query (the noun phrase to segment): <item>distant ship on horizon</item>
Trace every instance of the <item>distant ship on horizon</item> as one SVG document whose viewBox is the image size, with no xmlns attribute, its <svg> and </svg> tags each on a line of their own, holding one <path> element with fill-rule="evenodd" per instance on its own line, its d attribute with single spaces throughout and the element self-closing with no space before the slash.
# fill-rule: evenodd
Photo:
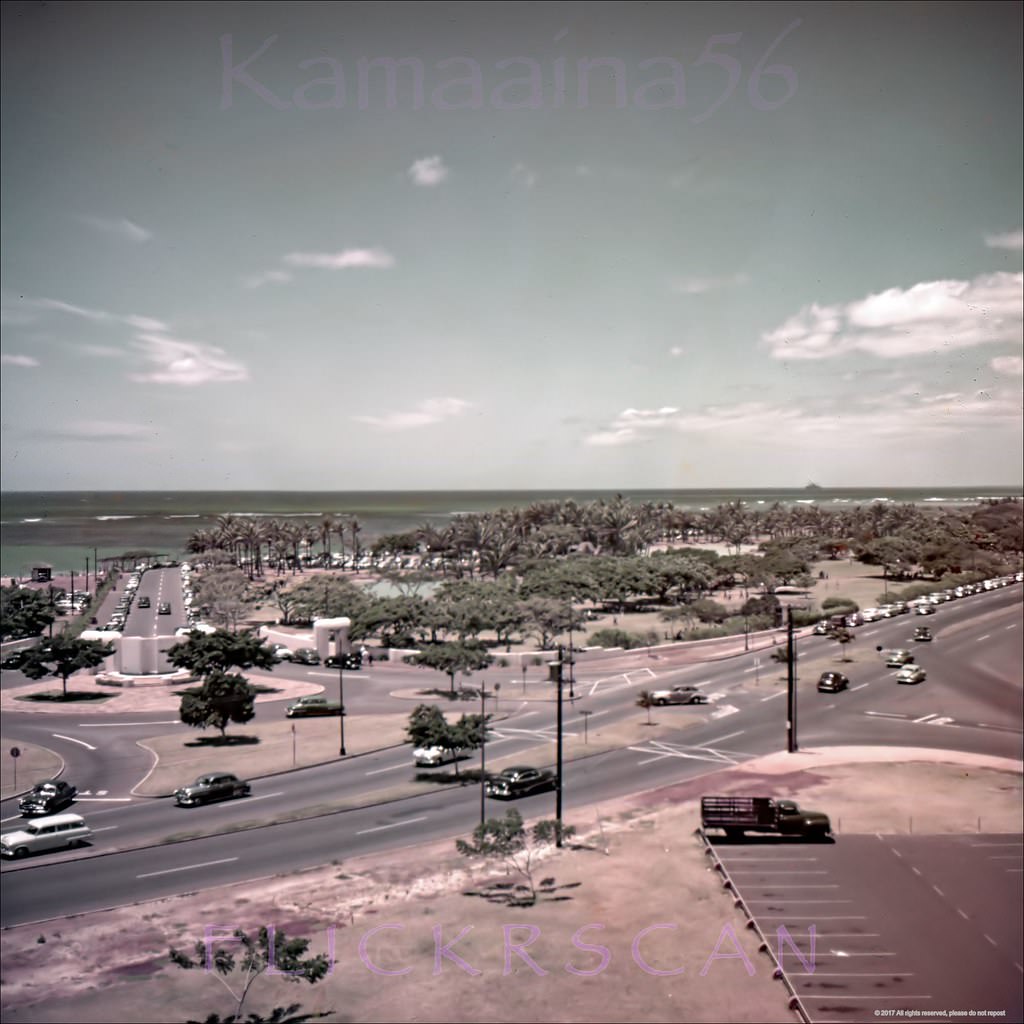
<svg viewBox="0 0 1024 1024">
<path fill-rule="evenodd" d="M 802 489 L 806 492 L 820 492 L 825 489 L 813 482 L 810 482 Z"/>
</svg>

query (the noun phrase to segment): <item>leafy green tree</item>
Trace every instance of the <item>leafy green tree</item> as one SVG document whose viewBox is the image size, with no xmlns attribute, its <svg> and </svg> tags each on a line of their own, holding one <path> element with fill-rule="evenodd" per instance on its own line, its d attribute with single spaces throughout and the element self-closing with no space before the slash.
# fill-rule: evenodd
<svg viewBox="0 0 1024 1024">
<path fill-rule="evenodd" d="M 411 714 L 406 731 L 407 737 L 414 747 L 439 747 L 453 757 L 460 750 L 474 750 L 480 747 L 485 740 L 487 725 L 491 716 L 478 714 L 462 715 L 458 722 L 450 724 L 437 706 L 421 704 Z M 459 775 L 459 763 L 455 760 L 455 773 Z"/>
<path fill-rule="evenodd" d="M 451 690 L 454 695 L 455 688 L 455 677 L 458 672 L 466 675 L 483 669 L 492 663 L 492 658 L 482 643 L 456 642 L 426 646 L 416 654 L 407 656 L 403 660 L 409 664 L 430 668 L 443 673 L 449 677 Z"/>
<path fill-rule="evenodd" d="M 75 672 L 97 667 L 108 657 L 115 653 L 113 644 L 92 640 L 84 640 L 63 633 L 42 641 L 28 651 L 20 670 L 27 677 L 36 681 L 48 675 L 62 678 L 63 698 L 67 699 L 67 678 Z"/>
<path fill-rule="evenodd" d="M 168 659 L 174 667 L 186 669 L 198 676 L 206 676 L 216 671 L 225 672 L 230 669 L 248 669 L 254 667 L 267 670 L 274 668 L 276 661 L 271 649 L 257 636 L 251 632 L 236 633 L 220 630 L 208 634 L 192 629 L 187 639 L 172 646 L 168 651 Z"/>
<path fill-rule="evenodd" d="M 220 731 L 222 741 L 225 737 L 228 722 L 243 724 L 254 718 L 255 690 L 244 676 L 215 669 L 206 675 L 201 686 L 187 690 L 182 695 L 180 706 L 181 721 L 191 727 L 203 729 L 212 726 Z"/>
<path fill-rule="evenodd" d="M 246 573 L 236 567 L 223 567 L 214 572 L 206 572 L 197 577 L 194 585 L 196 600 L 200 606 L 206 610 L 214 623 L 226 626 L 234 630 L 244 614 L 248 605 L 247 592 L 249 581 Z"/>
<path fill-rule="evenodd" d="M 724 605 L 710 599 L 701 599 L 694 602 L 690 606 L 702 623 L 721 623 L 729 616 L 729 612 Z"/>
<path fill-rule="evenodd" d="M 236 928 L 232 936 L 196 942 L 193 957 L 172 947 L 169 951 L 169 960 L 185 970 L 204 969 L 206 973 L 214 973 L 237 1004 L 234 1012 L 222 1018 L 216 1014 L 207 1015 L 203 1024 L 241 1024 L 243 1006 L 254 983 L 262 974 L 284 977 L 291 983 L 305 981 L 312 985 L 320 981 L 330 973 L 331 965 L 327 955 L 307 956 L 310 940 L 302 938 L 292 938 L 272 928 L 261 927 L 256 937 Z M 299 1024 L 328 1016 L 335 1011 L 302 1012 L 299 1003 L 285 1007 L 275 1007 L 267 1017 L 252 1012 L 244 1019 L 251 1024 Z M 213 946 L 214 942 L 236 941 L 242 948 L 239 956 L 219 946 Z M 227 979 L 238 970 L 240 976 L 235 989 Z M 201 1024 L 190 1020 L 189 1024 Z"/>
<path fill-rule="evenodd" d="M 0 638 L 7 640 L 41 635 L 55 620 L 55 615 L 48 596 L 34 588 L 0 587 Z"/>
<path fill-rule="evenodd" d="M 501 819 L 488 819 L 474 829 L 471 841 L 456 839 L 456 850 L 466 857 L 476 856 L 503 861 L 527 882 L 522 888 L 529 893 L 527 897 L 509 901 L 521 906 L 533 905 L 537 898 L 537 887 L 534 882 L 535 863 L 539 852 L 559 839 L 570 838 L 576 834 L 576 829 L 553 820 L 539 821 L 528 834 L 521 815 L 514 807 Z"/>
<path fill-rule="evenodd" d="M 555 637 L 572 629 L 579 629 L 583 622 L 582 615 L 568 603 L 549 598 L 533 597 L 522 603 L 525 620 L 523 628 L 526 634 L 536 636 L 542 650 L 553 648 Z"/>
</svg>

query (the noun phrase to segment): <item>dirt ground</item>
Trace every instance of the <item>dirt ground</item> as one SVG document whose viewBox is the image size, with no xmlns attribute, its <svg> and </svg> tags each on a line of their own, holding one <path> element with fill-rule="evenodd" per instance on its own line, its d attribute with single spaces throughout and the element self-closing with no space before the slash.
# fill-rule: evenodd
<svg viewBox="0 0 1024 1024">
<path fill-rule="evenodd" d="M 606 805 L 567 819 L 579 829 L 578 844 L 545 857 L 535 878 L 552 877 L 559 888 L 532 908 L 510 908 L 473 895 L 485 882 L 517 882 L 503 870 L 459 857 L 450 841 L 309 871 L 83 917 L 9 929 L 3 933 L 3 1020 L 13 1022 L 171 1022 L 233 1012 L 234 1003 L 214 973 L 181 970 L 167 962 L 168 947 L 191 950 L 207 927 L 256 929 L 262 924 L 312 939 L 313 952 L 327 952 L 332 927 L 336 967 L 316 986 L 263 976 L 255 982 L 246 1005 L 247 1012 L 298 1002 L 308 1011 L 329 1011 L 327 1021 L 595 1021 L 792 1021 L 782 987 L 713 873 L 694 833 L 706 780 L 695 781 Z M 945 764 L 850 764 L 779 776 L 734 769 L 715 779 L 722 792 L 762 787 L 828 812 L 843 833 L 968 832 L 977 829 L 977 806 L 985 807 L 984 831 L 1020 831 L 1021 775 Z M 480 973 L 474 976 L 449 958 L 435 971 L 435 927 L 458 955 Z M 506 966 L 504 929 L 512 925 L 509 943 L 527 943 L 535 966 L 511 952 Z M 741 960 L 708 958 L 736 952 L 737 943 L 756 970 L 749 976 Z M 636 960 L 630 951 L 639 933 L 655 924 L 670 925 L 641 937 Z M 656 977 L 649 969 L 685 968 L 681 974 Z M 410 968 L 407 974 L 385 976 L 377 971 Z"/>
</svg>

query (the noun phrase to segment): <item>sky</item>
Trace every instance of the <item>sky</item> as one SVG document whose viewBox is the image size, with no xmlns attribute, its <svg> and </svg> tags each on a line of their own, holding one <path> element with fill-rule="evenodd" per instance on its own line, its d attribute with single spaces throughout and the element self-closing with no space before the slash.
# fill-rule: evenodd
<svg viewBox="0 0 1024 1024">
<path fill-rule="evenodd" d="M 667 488 L 1017 485 L 1022 481 L 1022 87 L 1021 4 L 267 3 L 6 3 L 2 7 L 2 489 L 12 490 Z"/>
</svg>

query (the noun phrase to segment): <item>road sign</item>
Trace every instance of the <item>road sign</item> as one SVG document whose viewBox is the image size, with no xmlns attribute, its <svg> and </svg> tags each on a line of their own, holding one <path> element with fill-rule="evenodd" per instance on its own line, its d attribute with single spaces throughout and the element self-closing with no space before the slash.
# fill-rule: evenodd
<svg viewBox="0 0 1024 1024">
<path fill-rule="evenodd" d="M 16 747 L 11 747 L 10 753 L 13 758 L 18 758 L 21 753 L 20 748 Z"/>
</svg>

